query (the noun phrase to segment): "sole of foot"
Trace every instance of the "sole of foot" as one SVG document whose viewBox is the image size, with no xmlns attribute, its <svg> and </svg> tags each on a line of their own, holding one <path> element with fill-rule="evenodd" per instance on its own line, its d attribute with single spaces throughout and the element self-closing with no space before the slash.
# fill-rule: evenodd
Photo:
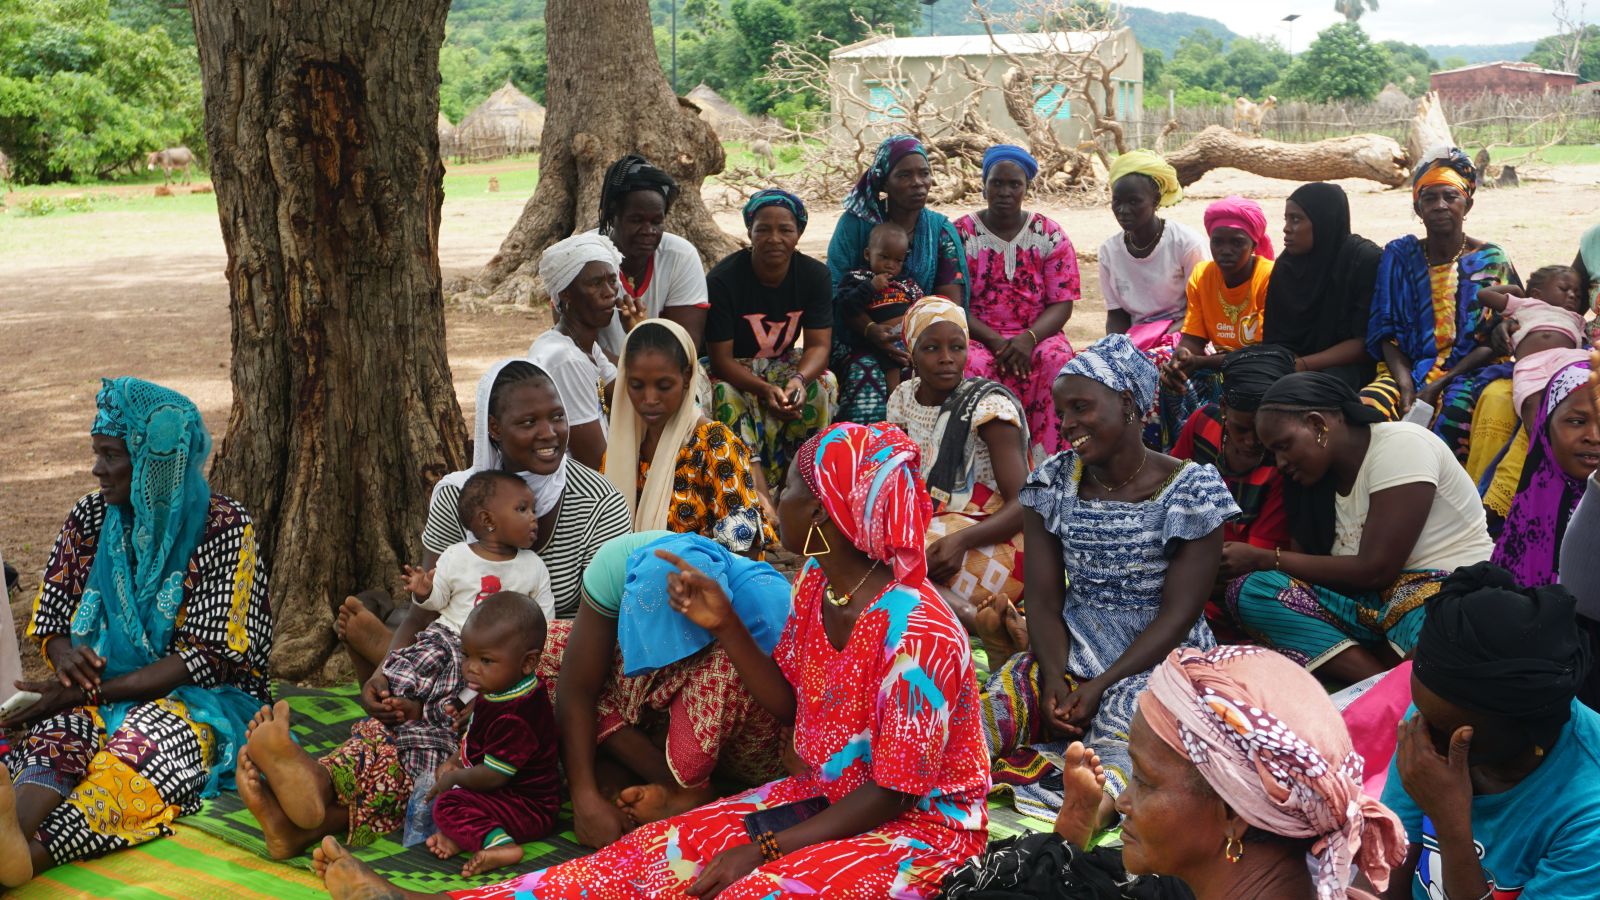
<svg viewBox="0 0 1600 900">
<path fill-rule="evenodd" d="M 325 837 L 313 854 L 314 870 L 323 881 L 333 900 L 405 900 L 406 894 L 393 886 L 353 856 L 349 850 L 332 837 Z"/>
<path fill-rule="evenodd" d="M 236 772 L 236 787 L 241 800 L 245 806 L 255 817 L 263 832 L 263 837 L 270 857 L 278 860 L 299 857 L 316 839 L 318 835 L 300 828 L 289 821 L 276 797 L 261 780 L 261 774 L 246 748 L 239 754 Z"/>
<path fill-rule="evenodd" d="M 1081 847 L 1086 847 L 1100 826 L 1102 809 L 1108 796 L 1103 792 L 1106 779 L 1103 767 L 1096 752 L 1075 740 L 1063 753 L 1062 781 L 1063 787 L 1063 802 L 1055 823 L 1054 831 L 1067 841 Z"/>
<path fill-rule="evenodd" d="M 377 664 L 386 654 L 392 635 L 387 627 L 359 598 L 351 596 L 339 607 L 335 628 L 341 639 L 358 655 Z"/>
<path fill-rule="evenodd" d="M 289 822 L 301 829 L 314 830 L 322 826 L 326 816 L 326 808 L 321 781 L 326 777 L 319 764 L 292 740 L 290 732 L 290 709 L 287 701 L 280 701 L 267 713 L 260 713 L 252 725 L 248 741 L 248 749 L 256 767 L 263 774 Z"/>
<path fill-rule="evenodd" d="M 475 853 L 464 866 L 462 872 L 463 877 L 470 877 L 499 868 L 514 865 L 523 858 L 523 849 L 516 842 L 493 848 L 485 848 Z"/>
<path fill-rule="evenodd" d="M 657 784 L 647 784 L 625 788 L 618 796 L 617 804 L 624 812 L 635 827 L 668 818 L 701 806 L 716 798 L 711 788 L 694 789 L 684 788 L 673 789 Z"/>
</svg>

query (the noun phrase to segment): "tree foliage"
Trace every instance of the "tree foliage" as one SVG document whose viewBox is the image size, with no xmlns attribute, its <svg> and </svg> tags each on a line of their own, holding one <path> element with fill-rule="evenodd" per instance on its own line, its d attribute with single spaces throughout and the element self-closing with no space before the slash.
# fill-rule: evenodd
<svg viewBox="0 0 1600 900">
<path fill-rule="evenodd" d="M 105 177 L 120 167 L 142 162 L 146 152 L 181 143 L 202 152 L 199 70 L 192 50 L 180 50 L 164 27 L 149 23 L 141 30 L 113 21 L 108 0 L 0 0 L 0 147 L 12 157 L 15 176 L 25 182 L 82 181 Z"/>
<path fill-rule="evenodd" d="M 1600 81 L 1600 25 L 1584 25 L 1581 31 L 1580 59 L 1578 73 L 1583 81 Z M 1547 68 L 1563 69 L 1565 65 L 1564 52 L 1574 35 L 1553 35 L 1540 39 L 1524 59 Z"/>
<path fill-rule="evenodd" d="M 1285 95 L 1316 101 L 1340 99 L 1370 100 L 1382 89 L 1388 78 L 1392 65 L 1389 53 L 1382 45 L 1373 44 L 1359 25 L 1348 21 L 1335 24 L 1322 31 L 1303 55 L 1295 60 L 1280 86 Z"/>
<path fill-rule="evenodd" d="M 1380 45 L 1388 54 L 1391 65 L 1388 81 L 1395 84 L 1411 96 L 1417 96 L 1428 89 L 1430 72 L 1439 71 L 1440 65 L 1424 47 L 1399 41 L 1385 41 Z"/>
</svg>

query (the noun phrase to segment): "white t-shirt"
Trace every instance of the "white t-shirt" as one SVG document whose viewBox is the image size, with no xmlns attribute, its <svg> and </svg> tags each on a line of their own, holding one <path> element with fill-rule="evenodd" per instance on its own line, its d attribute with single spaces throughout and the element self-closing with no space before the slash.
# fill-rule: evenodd
<svg viewBox="0 0 1600 900">
<path fill-rule="evenodd" d="M 1125 310 L 1131 317 L 1134 324 L 1168 318 L 1182 319 L 1186 313 L 1188 280 L 1196 265 L 1209 257 L 1209 244 L 1203 237 L 1186 225 L 1167 219 L 1159 242 L 1147 257 L 1141 259 L 1131 256 L 1120 230 L 1099 247 L 1098 263 L 1100 288 L 1107 309 Z"/>
<path fill-rule="evenodd" d="M 479 556 L 465 541 L 450 546 L 439 556 L 433 578 L 433 589 L 430 595 L 418 604 L 422 609 L 439 614 L 439 621 L 459 634 L 469 614 L 481 600 L 501 591 L 516 591 L 526 594 L 535 601 L 549 622 L 555 620 L 555 607 L 549 572 L 540 557 L 531 550 L 521 550 L 511 560 L 491 561 Z"/>
<path fill-rule="evenodd" d="M 708 295 L 704 270 L 697 250 L 688 240 L 671 233 L 664 233 L 653 257 L 653 271 L 641 299 L 649 318 L 660 317 L 664 308 L 678 306 L 708 306 Z M 598 342 L 612 357 L 620 357 L 625 338 L 619 315 L 614 313 L 612 323 L 598 334 Z"/>
<path fill-rule="evenodd" d="M 1422 481 L 1437 487 L 1426 522 L 1403 567 L 1407 570 L 1450 570 L 1488 560 L 1495 548 L 1487 530 L 1484 509 L 1473 482 L 1444 441 L 1424 427 L 1406 422 L 1373 424 L 1369 447 L 1349 496 L 1336 495 L 1335 538 L 1332 555 L 1357 555 L 1372 493 Z"/>
<path fill-rule="evenodd" d="M 618 370 L 596 341 L 588 355 L 580 350 L 570 337 L 554 328 L 537 337 L 529 347 L 527 358 L 546 372 L 556 384 L 561 397 L 569 425 L 576 426 L 599 420 L 604 433 L 608 430 L 608 418 L 602 414 L 601 393 L 604 384 L 614 381 Z"/>
</svg>

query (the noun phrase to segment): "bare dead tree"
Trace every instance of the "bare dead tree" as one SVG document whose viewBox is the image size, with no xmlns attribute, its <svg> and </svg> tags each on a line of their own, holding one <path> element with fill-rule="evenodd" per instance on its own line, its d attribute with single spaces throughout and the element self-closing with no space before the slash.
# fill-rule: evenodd
<svg viewBox="0 0 1600 900">
<path fill-rule="evenodd" d="M 1554 0 L 1552 15 L 1557 25 L 1556 45 L 1560 55 L 1560 70 L 1577 73 L 1581 66 L 1583 45 L 1588 25 L 1584 20 L 1586 2 L 1579 1 L 1575 13 L 1566 0 Z"/>
</svg>

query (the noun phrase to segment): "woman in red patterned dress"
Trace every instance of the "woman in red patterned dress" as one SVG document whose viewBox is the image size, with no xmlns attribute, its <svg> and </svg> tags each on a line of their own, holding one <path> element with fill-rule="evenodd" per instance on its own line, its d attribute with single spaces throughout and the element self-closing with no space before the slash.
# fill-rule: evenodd
<svg viewBox="0 0 1600 900">
<path fill-rule="evenodd" d="M 932 506 L 917 476 L 919 451 L 897 427 L 843 424 L 822 433 L 803 446 L 778 509 L 784 546 L 811 557 L 797 582 L 794 612 L 771 659 L 760 652 L 714 581 L 685 564 L 670 579 L 671 602 L 679 612 L 714 633 L 758 701 L 782 722 L 791 722 L 803 773 L 638 829 L 592 856 L 485 888 L 456 892 L 451 897 L 607 898 L 715 896 L 730 900 L 793 896 L 931 898 L 947 872 L 985 847 L 989 769 L 968 642 L 964 631 L 926 580 L 923 541 Z M 335 898 L 389 894 L 382 881 L 330 838 L 317 853 L 317 865 Z M 827 798 L 827 808 L 781 830 L 746 833 L 747 814 L 817 797 Z"/>
</svg>

